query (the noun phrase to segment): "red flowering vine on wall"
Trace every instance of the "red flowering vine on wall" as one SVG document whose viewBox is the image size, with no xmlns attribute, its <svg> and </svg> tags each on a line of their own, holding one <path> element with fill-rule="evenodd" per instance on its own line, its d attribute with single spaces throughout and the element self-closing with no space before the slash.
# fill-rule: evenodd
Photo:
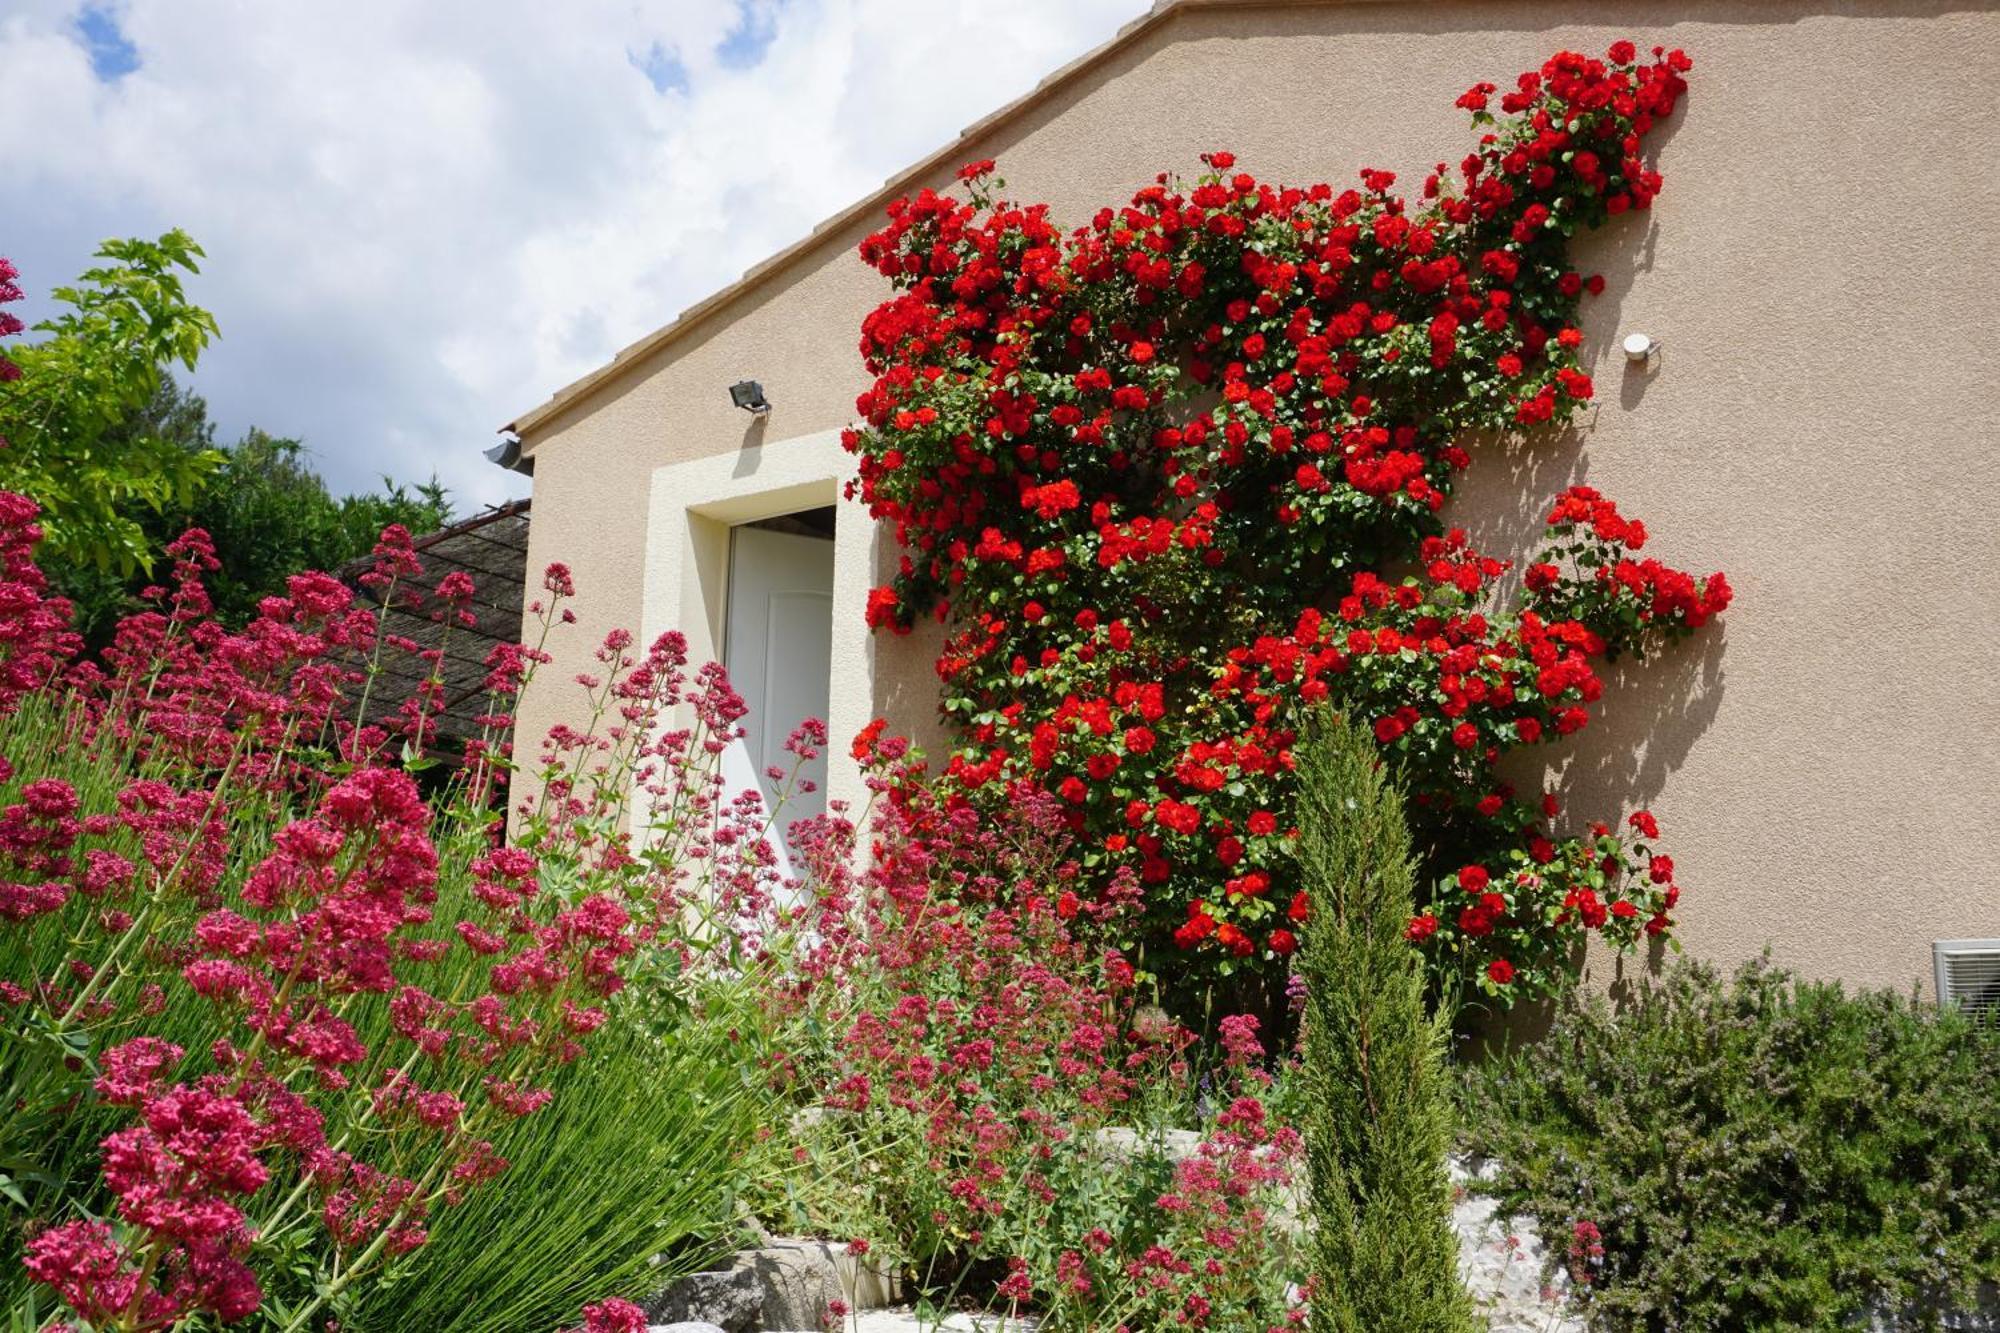
<svg viewBox="0 0 2000 1333">
<path fill-rule="evenodd" d="M 937 666 L 959 742 L 945 776 L 971 802 L 1006 801 L 1024 783 L 1060 798 L 1100 885 L 1127 868 L 1146 886 L 1144 932 L 1224 961 L 1289 954 L 1306 905 L 1290 860 L 1290 748 L 1300 707 L 1325 701 L 1368 721 L 1411 790 L 1436 892 L 1409 935 L 1501 1001 L 1553 985 L 1572 944 L 1588 931 L 1623 945 L 1668 930 L 1678 891 L 1646 814 L 1623 830 L 1557 831 L 1553 798 L 1515 794 L 1494 772 L 1503 752 L 1574 733 L 1601 692 L 1600 663 L 1697 628 L 1729 602 L 1729 586 L 1640 558 L 1646 530 L 1587 487 L 1558 496 L 1517 606 L 1490 605 L 1503 562 L 1479 554 L 1438 518 L 1473 438 L 1568 422 L 1592 397 L 1575 312 L 1603 282 L 1570 269 L 1568 238 L 1652 201 L 1662 180 L 1641 158 L 1644 139 L 1685 92 L 1686 55 L 1616 43 L 1603 61 L 1564 51 L 1505 93 L 1481 83 L 1460 98 L 1482 135 L 1454 173 L 1441 163 L 1414 202 L 1393 193 L 1391 173 L 1363 170 L 1359 190 L 1265 184 L 1216 151 L 1192 188 L 1168 175 L 1068 234 L 1039 206 L 997 201 L 991 161 L 961 171 L 968 200 L 930 191 L 897 202 L 860 252 L 898 291 L 864 320 L 861 352 L 874 378 L 845 443 L 860 457 L 857 493 L 903 548 L 899 576 L 869 597 L 870 624 L 901 629 L 932 613 L 950 630 Z"/>
</svg>

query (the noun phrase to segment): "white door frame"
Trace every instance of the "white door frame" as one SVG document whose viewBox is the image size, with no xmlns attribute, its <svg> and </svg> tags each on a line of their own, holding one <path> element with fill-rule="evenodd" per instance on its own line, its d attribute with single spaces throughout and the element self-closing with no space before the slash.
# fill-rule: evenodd
<svg viewBox="0 0 2000 1333">
<path fill-rule="evenodd" d="M 643 645 L 670 629 L 679 629 L 687 638 L 691 666 L 722 660 L 730 548 L 730 527 L 831 504 L 839 508 L 834 541 L 833 613 L 829 689 L 827 799 L 846 803 L 850 818 L 858 818 L 869 795 L 848 747 L 871 718 L 875 699 L 873 638 L 865 622 L 866 597 L 871 580 L 876 526 L 861 507 L 840 503 L 840 488 L 853 474 L 855 460 L 840 446 L 840 431 L 834 429 L 656 468 L 652 473 L 644 570 Z"/>
</svg>

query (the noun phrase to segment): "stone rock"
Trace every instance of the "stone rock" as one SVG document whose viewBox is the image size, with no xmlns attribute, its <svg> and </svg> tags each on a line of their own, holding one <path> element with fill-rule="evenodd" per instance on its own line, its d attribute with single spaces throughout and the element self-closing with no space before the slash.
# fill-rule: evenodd
<svg viewBox="0 0 2000 1333">
<path fill-rule="evenodd" d="M 698 1328 L 705 1325 L 719 1329 L 719 1333 L 752 1333 L 764 1327 L 762 1282 L 754 1268 L 742 1262 L 740 1255 L 729 1268 L 693 1274 L 678 1280 L 643 1305 L 649 1321 L 672 1327 Z"/>
<path fill-rule="evenodd" d="M 1201 1135 L 1195 1131 L 1172 1129 L 1146 1133 L 1127 1127 L 1107 1127 L 1094 1132 L 1093 1137 L 1099 1150 L 1107 1160 L 1118 1163 L 1130 1162 L 1145 1152 L 1158 1154 L 1173 1162 L 1179 1162 L 1193 1156 L 1201 1142 Z"/>
<path fill-rule="evenodd" d="M 773 1329 L 822 1327 L 828 1306 L 835 1300 L 844 1302 L 851 1311 L 866 1311 L 887 1305 L 901 1296 L 894 1276 L 856 1259 L 846 1244 L 806 1238 L 776 1238 L 759 1249 L 739 1254 L 739 1262 L 747 1261 L 757 1276 L 763 1295 L 762 1309 L 766 1327 Z"/>
<path fill-rule="evenodd" d="M 846 1244 L 805 1238 L 769 1238 L 757 1248 L 738 1252 L 727 1268 L 694 1274 L 669 1286 L 645 1305 L 647 1317 L 656 1324 L 712 1325 L 723 1333 L 755 1333 L 792 1328 L 820 1329 L 832 1301 L 843 1301 L 850 1310 L 863 1311 L 886 1306 L 901 1296 L 895 1276 L 855 1258 Z"/>
<path fill-rule="evenodd" d="M 713 1324 L 702 1322 L 677 1322 L 669 1324 L 654 1324 L 649 1326 L 648 1333 L 725 1333 L 724 1330 Z"/>
<path fill-rule="evenodd" d="M 1000 1333 L 1004 1326 L 1005 1333 L 1035 1333 L 1043 1326 L 1034 1316 L 1018 1315 L 1003 1320 L 998 1314 L 953 1313 L 940 1321 L 920 1320 L 913 1311 L 905 1308 L 879 1310 L 861 1314 L 848 1327 L 848 1333 Z"/>
<path fill-rule="evenodd" d="M 1456 1192 L 1452 1222 L 1459 1241 L 1459 1268 L 1462 1281 L 1490 1323 L 1491 1333 L 1583 1333 L 1587 1325 L 1570 1310 L 1567 1276 L 1559 1270 L 1546 1285 L 1541 1277 L 1547 1248 L 1530 1218 L 1510 1219 L 1499 1216 L 1497 1200 L 1477 1192 L 1480 1182 L 1491 1179 L 1497 1169 L 1493 1164 L 1454 1157 L 1447 1168 Z"/>
</svg>

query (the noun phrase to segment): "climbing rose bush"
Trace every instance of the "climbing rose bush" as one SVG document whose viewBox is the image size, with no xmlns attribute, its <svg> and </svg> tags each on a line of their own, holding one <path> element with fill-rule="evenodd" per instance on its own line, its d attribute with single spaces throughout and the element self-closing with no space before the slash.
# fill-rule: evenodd
<svg viewBox="0 0 2000 1333">
<path fill-rule="evenodd" d="M 1571 946 L 1592 933 L 1621 946 L 1670 931 L 1678 891 L 1649 814 L 1620 829 L 1559 830 L 1553 799 L 1515 791 L 1496 771 L 1507 752 L 1552 742 L 1587 725 L 1606 661 L 1697 629 L 1729 603 L 1730 587 L 1641 557 L 1647 530 L 1587 487 L 1556 496 L 1518 598 L 1498 605 L 1493 584 L 1510 565 L 1472 550 L 1439 512 L 1482 439 L 1568 424 L 1592 399 L 1576 311 L 1603 283 L 1570 268 L 1569 238 L 1653 201 L 1662 180 L 1641 158 L 1645 140 L 1685 92 L 1686 55 L 1618 42 L 1602 60 L 1562 51 L 1503 95 L 1483 82 L 1460 98 L 1480 136 L 1455 171 L 1440 163 L 1413 200 L 1394 193 L 1391 173 L 1364 169 L 1359 188 L 1271 185 L 1216 151 L 1192 185 L 1168 175 L 1068 233 L 1041 206 L 1004 202 L 990 161 L 960 171 L 965 198 L 929 190 L 897 202 L 860 252 L 897 290 L 864 321 L 860 351 L 875 382 L 858 400 L 856 493 L 902 548 L 898 576 L 869 595 L 870 624 L 900 633 L 930 615 L 947 627 L 937 669 L 957 743 L 943 777 L 964 801 L 993 806 L 1023 783 L 1055 795 L 1086 848 L 1073 913 L 1128 873 L 1143 887 L 1146 908 L 1118 943 L 1167 942 L 1224 970 L 1290 954 L 1307 907 L 1291 860 L 1291 746 L 1300 709 L 1326 701 L 1370 724 L 1412 795 L 1431 899 L 1409 929 L 1443 968 L 1503 1003 L 1556 986 Z"/>
</svg>

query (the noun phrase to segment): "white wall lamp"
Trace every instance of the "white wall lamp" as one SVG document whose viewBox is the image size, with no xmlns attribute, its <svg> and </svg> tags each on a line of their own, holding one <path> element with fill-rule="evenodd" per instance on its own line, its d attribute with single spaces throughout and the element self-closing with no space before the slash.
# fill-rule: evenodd
<svg viewBox="0 0 2000 1333">
<path fill-rule="evenodd" d="M 1648 364 L 1660 350 L 1662 344 L 1644 332 L 1635 332 L 1626 336 L 1622 344 L 1622 348 L 1628 362 L 1634 365 L 1643 366 Z"/>
<path fill-rule="evenodd" d="M 772 406 L 759 383 L 753 380 L 743 380 L 730 386 L 729 392 L 734 405 L 759 417 L 770 414 Z"/>
</svg>

